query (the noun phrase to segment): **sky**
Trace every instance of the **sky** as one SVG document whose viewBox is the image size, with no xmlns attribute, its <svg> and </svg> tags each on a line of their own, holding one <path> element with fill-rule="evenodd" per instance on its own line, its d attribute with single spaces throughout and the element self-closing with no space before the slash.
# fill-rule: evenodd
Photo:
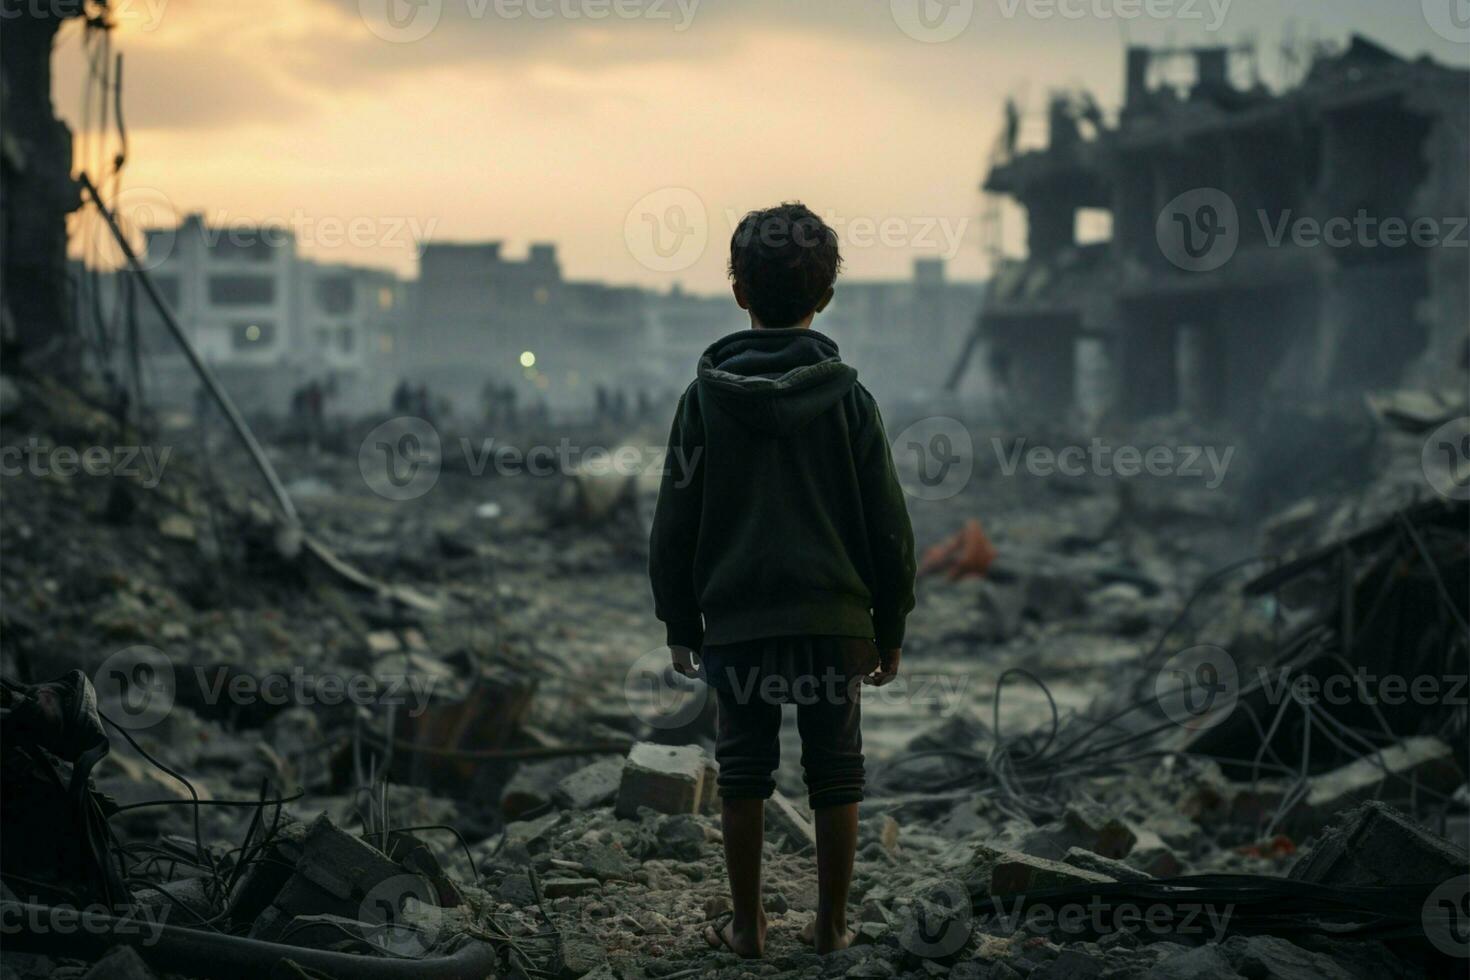
<svg viewBox="0 0 1470 980">
<path fill-rule="evenodd" d="M 510 257 L 537 241 L 556 242 L 567 277 L 709 292 L 724 289 L 728 237 L 740 213 L 784 200 L 801 199 L 838 228 L 850 277 L 905 278 L 917 257 L 945 257 L 953 278 L 983 277 L 981 181 L 1007 97 L 1017 97 L 1038 127 L 1050 89 L 1085 86 L 1110 110 L 1121 101 L 1124 45 L 1257 42 L 1261 76 L 1278 83 L 1286 70 L 1282 42 L 1340 44 L 1356 31 L 1406 55 L 1470 64 L 1466 0 L 250 0 L 113 0 L 113 50 L 122 52 L 129 157 L 120 178 L 119 211 L 134 224 L 166 223 L 195 210 L 220 223 L 278 223 L 294 229 L 303 255 L 384 267 L 413 276 L 419 240 L 502 240 Z M 116 139 L 84 126 L 86 65 L 81 24 L 73 20 L 57 42 L 53 91 L 58 114 L 77 130 L 77 169 L 108 173 Z M 1004 238 L 1014 250 L 1022 229 L 1008 213 Z"/>
</svg>

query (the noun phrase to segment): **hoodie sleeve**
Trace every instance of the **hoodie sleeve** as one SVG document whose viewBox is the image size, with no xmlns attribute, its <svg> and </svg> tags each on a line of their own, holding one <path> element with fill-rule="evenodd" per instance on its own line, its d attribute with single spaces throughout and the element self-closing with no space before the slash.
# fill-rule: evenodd
<svg viewBox="0 0 1470 980">
<path fill-rule="evenodd" d="M 649 571 L 657 617 L 666 625 L 668 645 L 699 649 L 702 645 L 704 626 L 694 583 L 694 563 L 703 499 L 702 430 L 697 421 L 697 400 L 691 397 L 691 388 L 681 397 L 671 430 L 660 489 L 651 531 Z"/>
<path fill-rule="evenodd" d="M 874 563 L 873 610 L 876 641 L 881 651 L 902 647 L 907 616 L 915 605 L 914 587 L 916 571 L 914 539 L 903 490 L 899 482 L 884 424 L 875 402 L 869 396 L 864 399 L 871 414 L 857 448 L 857 469 L 869 542 Z"/>
</svg>

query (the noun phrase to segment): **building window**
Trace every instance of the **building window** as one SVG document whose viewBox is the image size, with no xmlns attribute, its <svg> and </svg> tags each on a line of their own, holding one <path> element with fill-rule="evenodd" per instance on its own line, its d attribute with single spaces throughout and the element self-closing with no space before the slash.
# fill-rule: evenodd
<svg viewBox="0 0 1470 980">
<path fill-rule="evenodd" d="M 154 275 L 154 283 L 165 302 L 171 310 L 178 311 L 180 304 L 180 283 L 177 277 L 172 276 Z"/>
<path fill-rule="evenodd" d="M 327 350 L 330 345 L 331 339 L 331 327 L 323 326 L 316 329 L 316 345 L 318 349 L 323 351 Z"/>
<path fill-rule="evenodd" d="M 353 352 L 355 344 L 355 330 L 351 327 L 339 327 L 338 335 L 338 339 L 340 351 L 344 354 L 349 354 Z"/>
<path fill-rule="evenodd" d="M 315 288 L 317 305 L 322 312 L 333 314 L 344 314 L 352 311 L 354 302 L 352 278 L 346 276 L 322 276 L 316 280 Z"/>
<path fill-rule="evenodd" d="M 208 289 L 209 301 L 213 306 L 271 305 L 275 300 L 275 282 L 272 278 L 257 276 L 213 276 L 209 278 Z"/>
<path fill-rule="evenodd" d="M 231 340 L 233 349 L 239 351 L 247 351 L 268 346 L 274 343 L 276 335 L 275 324 L 267 321 L 237 322 L 231 325 Z"/>
<path fill-rule="evenodd" d="M 272 239 L 274 233 L 266 229 L 229 228 L 225 229 L 214 229 L 211 234 L 206 236 L 213 258 L 222 261 L 244 261 L 267 262 L 273 257 L 275 244 Z"/>
</svg>

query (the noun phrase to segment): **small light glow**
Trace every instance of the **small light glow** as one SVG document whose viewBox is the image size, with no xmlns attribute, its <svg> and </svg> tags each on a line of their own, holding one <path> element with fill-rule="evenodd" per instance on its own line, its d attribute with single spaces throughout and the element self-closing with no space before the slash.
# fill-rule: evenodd
<svg viewBox="0 0 1470 980">
<path fill-rule="evenodd" d="M 528 350 L 521 353 L 519 359 L 520 365 L 526 368 L 533 368 L 536 364 L 536 356 L 533 352 Z"/>
<path fill-rule="evenodd" d="M 261 330 L 259 326 L 255 324 L 250 324 L 245 331 L 245 336 L 248 342 L 255 342 L 259 340 L 261 336 Z"/>
</svg>

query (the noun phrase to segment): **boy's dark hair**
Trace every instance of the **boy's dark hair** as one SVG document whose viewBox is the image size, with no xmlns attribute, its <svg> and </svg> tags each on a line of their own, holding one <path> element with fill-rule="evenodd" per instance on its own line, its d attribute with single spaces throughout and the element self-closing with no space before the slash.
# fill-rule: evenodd
<svg viewBox="0 0 1470 980">
<path fill-rule="evenodd" d="M 776 207 L 747 213 L 732 235 L 729 268 L 730 278 L 742 289 L 751 312 L 762 326 L 769 328 L 791 327 L 813 312 L 836 280 L 842 263 L 836 232 L 800 202 L 788 202 Z"/>
</svg>

